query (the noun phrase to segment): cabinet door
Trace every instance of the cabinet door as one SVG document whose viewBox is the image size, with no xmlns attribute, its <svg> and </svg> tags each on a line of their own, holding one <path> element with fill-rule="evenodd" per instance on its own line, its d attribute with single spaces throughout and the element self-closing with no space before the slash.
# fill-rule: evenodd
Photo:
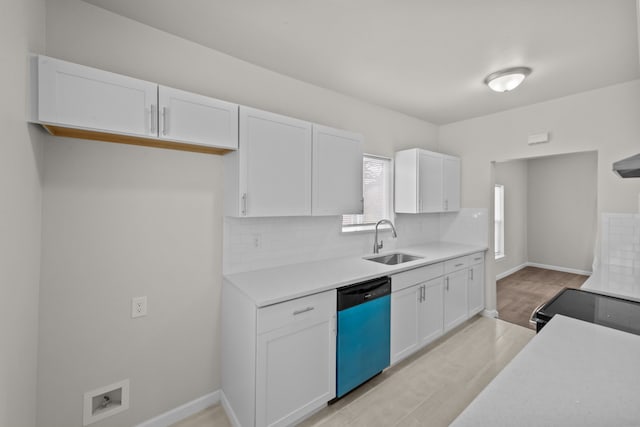
<svg viewBox="0 0 640 427">
<path fill-rule="evenodd" d="M 324 405 L 335 396 L 335 363 L 336 359 L 335 346 L 335 316 L 319 321 L 303 321 L 259 335 L 257 345 L 256 384 L 256 427 L 293 425 L 297 420 Z"/>
<path fill-rule="evenodd" d="M 240 107 L 240 178 L 239 187 L 243 205 L 244 216 L 302 216 L 311 214 L 311 160 L 312 150 L 311 123 L 254 109 Z"/>
<path fill-rule="evenodd" d="M 124 134 L 149 137 L 157 137 L 157 85 L 152 83 L 117 74 L 43 56 L 39 56 L 38 61 L 38 121 L 44 123 Z"/>
<path fill-rule="evenodd" d="M 458 325 L 467 319 L 467 277 L 468 273 L 467 269 L 457 271 L 445 276 L 444 281 L 445 286 L 444 297 L 444 329 L 446 331 Z"/>
<path fill-rule="evenodd" d="M 313 124 L 313 158 L 312 215 L 329 215 L 358 214 L 363 212 L 363 173 L 363 148 L 362 137 L 356 134 Z"/>
<path fill-rule="evenodd" d="M 420 338 L 419 324 L 421 317 L 420 310 L 422 309 L 421 298 L 421 285 L 419 285 L 391 293 L 391 365 L 396 363 L 418 349 L 421 343 Z"/>
<path fill-rule="evenodd" d="M 173 140 L 208 146 L 234 149 L 238 148 L 238 105 L 222 101 L 212 98 L 159 85 L 158 97 L 159 101 L 159 139 Z"/>
<path fill-rule="evenodd" d="M 445 156 L 443 162 L 443 205 L 444 211 L 456 211 L 460 210 L 460 159 L 455 157 Z"/>
<path fill-rule="evenodd" d="M 419 155 L 418 188 L 419 201 L 418 208 L 419 212 L 441 212 L 443 209 L 443 160 L 441 154 L 421 151 Z"/>
<path fill-rule="evenodd" d="M 444 328 L 444 315 L 443 311 L 444 297 L 444 279 L 440 277 L 429 281 L 424 284 L 424 299 L 421 312 L 421 331 L 420 335 L 421 344 L 425 345 L 442 335 Z"/>
<path fill-rule="evenodd" d="M 476 314 L 484 309 L 484 263 L 473 265 L 469 268 L 468 289 L 468 315 L 471 316 Z"/>
</svg>

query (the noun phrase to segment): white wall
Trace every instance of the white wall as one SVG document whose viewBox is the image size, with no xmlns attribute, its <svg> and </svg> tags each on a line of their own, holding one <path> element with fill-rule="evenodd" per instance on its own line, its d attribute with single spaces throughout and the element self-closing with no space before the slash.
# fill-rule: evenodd
<svg viewBox="0 0 640 427">
<path fill-rule="evenodd" d="M 222 157 L 85 141 L 51 138 L 45 149 L 43 260 L 39 362 L 38 425 L 68 427 L 80 425 L 82 392 L 126 378 L 131 378 L 131 409 L 95 425 L 99 427 L 134 425 L 220 387 L 219 312 L 222 265 Z M 416 146 L 435 148 L 437 128 L 431 124 L 282 76 L 121 17 L 78 0 L 48 0 L 47 5 L 47 55 L 129 75 L 247 105 L 364 134 L 366 152 L 390 156 L 395 150 Z M 148 295 L 149 316 L 134 320 L 129 318 L 130 297 Z M 324 228 L 325 220 L 316 223 Z"/>
<path fill-rule="evenodd" d="M 504 203 L 505 225 L 504 234 L 505 256 L 496 261 L 495 272 L 497 277 L 528 262 L 527 239 L 528 209 L 527 211 L 528 164 L 527 160 L 514 160 L 506 162 L 495 163 L 495 183 L 504 185 Z"/>
<path fill-rule="evenodd" d="M 591 272 L 592 268 L 597 222 L 596 210 L 597 196 L 596 190 L 597 182 L 597 156 L 595 152 L 586 152 L 556 156 L 551 156 L 528 160 L 528 173 L 527 210 L 528 214 L 527 231 L 528 261 L 532 263 L 561 267 L 572 270 Z"/>
<path fill-rule="evenodd" d="M 495 178 L 490 162 L 594 150 L 598 152 L 597 193 L 597 212 L 636 212 L 638 208 L 638 195 L 640 191 L 640 180 L 628 179 L 624 180 L 611 173 L 612 162 L 639 152 L 640 144 L 640 81 L 633 81 L 521 108 L 439 127 L 439 148 L 462 156 L 462 206 L 487 207 L 493 215 L 491 204 Z M 495 264 L 490 260 L 487 266 L 487 301 L 489 310 L 495 308 Z M 548 130 L 551 134 L 550 143 L 531 146 L 527 145 L 527 135 Z"/>
<path fill-rule="evenodd" d="M 41 148 L 42 132 L 26 123 L 27 75 L 27 56 L 30 51 L 44 52 L 44 28 L 45 6 L 43 0 L 3 0 L 0 18 L 0 92 L 0 126 L 2 133 L 0 146 L 0 264 L 0 427 L 30 427 L 35 425 L 36 372 L 38 309 L 38 291 L 40 275 L 41 179 Z"/>
</svg>

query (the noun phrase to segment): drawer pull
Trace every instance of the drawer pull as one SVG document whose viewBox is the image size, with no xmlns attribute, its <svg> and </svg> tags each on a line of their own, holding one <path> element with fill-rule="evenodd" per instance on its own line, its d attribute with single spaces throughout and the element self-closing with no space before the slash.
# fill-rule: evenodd
<svg viewBox="0 0 640 427">
<path fill-rule="evenodd" d="M 459 267 L 464 265 L 464 263 L 459 263 L 454 265 L 456 266 L 454 267 Z"/>
<path fill-rule="evenodd" d="M 310 306 L 303 309 L 297 310 L 296 309 L 293 313 L 294 316 L 307 312 L 314 310 L 314 309 L 315 308 Z"/>
<path fill-rule="evenodd" d="M 482 259 L 481 257 L 477 257 L 479 258 L 474 258 L 474 261 L 478 261 Z"/>
</svg>

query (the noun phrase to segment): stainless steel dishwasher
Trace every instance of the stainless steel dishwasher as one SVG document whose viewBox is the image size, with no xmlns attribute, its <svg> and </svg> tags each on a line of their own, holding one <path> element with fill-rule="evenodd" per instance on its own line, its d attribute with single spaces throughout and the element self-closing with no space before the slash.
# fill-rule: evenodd
<svg viewBox="0 0 640 427">
<path fill-rule="evenodd" d="M 390 365 L 390 305 L 391 281 L 389 277 L 383 277 L 337 289 L 337 320 L 336 397 L 340 398 Z"/>
</svg>

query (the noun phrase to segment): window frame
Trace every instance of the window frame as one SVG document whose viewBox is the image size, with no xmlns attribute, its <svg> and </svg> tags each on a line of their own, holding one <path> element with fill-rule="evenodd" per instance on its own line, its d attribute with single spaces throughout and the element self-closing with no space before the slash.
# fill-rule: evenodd
<svg viewBox="0 0 640 427">
<path fill-rule="evenodd" d="M 380 159 L 388 161 L 388 173 L 387 182 L 389 191 L 388 198 L 388 203 L 389 217 L 388 219 L 395 223 L 394 194 L 394 158 L 374 154 L 364 153 L 362 157 L 364 162 L 365 158 L 369 158 Z M 369 233 L 375 231 L 375 223 L 363 223 L 365 224 L 341 225 L 341 233 L 345 233 L 349 234 L 356 233 Z M 384 224 L 378 227 L 379 230 L 389 229 L 391 228 L 388 224 Z M 363 183 L 363 201 L 365 196 L 364 189 L 364 181 Z M 342 218 L 346 216 L 353 216 L 351 215 L 342 215 Z M 363 169 L 363 178 L 364 176 L 364 167 Z"/>
<path fill-rule="evenodd" d="M 504 201 L 505 197 L 505 186 L 502 184 L 495 184 L 494 189 L 494 254 L 496 261 L 505 257 L 505 205 Z M 497 216 L 499 206 L 500 218 L 499 220 Z M 500 193 L 498 198 L 498 189 Z"/>
</svg>

